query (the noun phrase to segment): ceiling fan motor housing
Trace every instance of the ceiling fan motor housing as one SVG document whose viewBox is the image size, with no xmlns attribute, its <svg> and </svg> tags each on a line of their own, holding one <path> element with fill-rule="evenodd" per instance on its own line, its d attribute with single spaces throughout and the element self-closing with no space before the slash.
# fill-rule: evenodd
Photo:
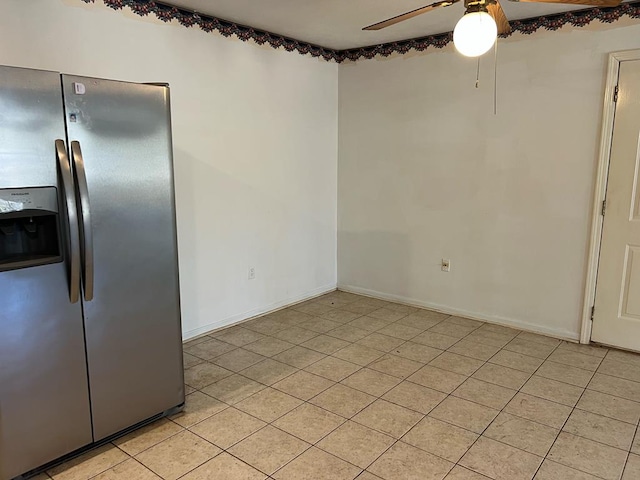
<svg viewBox="0 0 640 480">
<path fill-rule="evenodd" d="M 480 11 L 488 13 L 488 10 L 487 6 L 491 4 L 496 4 L 496 0 L 464 0 L 465 9 L 466 9 L 465 13 L 481 12 Z"/>
</svg>

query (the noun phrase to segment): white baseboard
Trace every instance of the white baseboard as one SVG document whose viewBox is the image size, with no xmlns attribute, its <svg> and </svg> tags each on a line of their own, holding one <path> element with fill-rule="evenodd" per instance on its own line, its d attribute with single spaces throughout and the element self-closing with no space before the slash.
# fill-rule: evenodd
<svg viewBox="0 0 640 480">
<path fill-rule="evenodd" d="M 451 315 L 455 315 L 499 325 L 511 327 L 525 331 L 544 335 L 575 342 L 579 341 L 579 333 L 569 331 L 562 329 L 556 329 L 535 324 L 515 319 L 469 311 L 453 307 L 392 294 L 384 293 L 355 286 L 338 284 L 338 290 L 367 296 L 383 300 L 391 301 L 412 306 L 421 307 Z"/>
<path fill-rule="evenodd" d="M 291 306 L 325 294 L 336 290 L 336 284 L 326 285 L 296 296 L 290 297 L 281 301 L 270 304 L 260 308 L 245 312 L 187 331 L 183 332 L 183 342 L 211 332 L 217 329 L 233 325 Z"/>
</svg>

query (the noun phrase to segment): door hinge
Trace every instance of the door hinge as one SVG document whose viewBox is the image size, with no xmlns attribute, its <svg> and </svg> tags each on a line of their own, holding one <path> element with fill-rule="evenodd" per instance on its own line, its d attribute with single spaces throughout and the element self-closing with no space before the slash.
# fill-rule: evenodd
<svg viewBox="0 0 640 480">
<path fill-rule="evenodd" d="M 614 90 L 613 101 L 615 104 L 618 101 L 619 87 L 620 86 L 615 86 Z"/>
<path fill-rule="evenodd" d="M 605 198 L 602 203 L 601 214 L 604 218 L 606 210 L 606 206 L 607 202 Z"/>
<path fill-rule="evenodd" d="M 594 320 L 595 312 L 595 306 L 592 306 L 591 312 L 591 316 L 590 318 L 592 322 Z"/>
</svg>

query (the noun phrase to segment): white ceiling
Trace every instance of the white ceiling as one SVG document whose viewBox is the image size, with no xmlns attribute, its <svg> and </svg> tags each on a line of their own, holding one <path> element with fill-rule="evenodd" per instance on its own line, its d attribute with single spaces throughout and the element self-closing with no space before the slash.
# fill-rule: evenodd
<svg viewBox="0 0 640 480">
<path fill-rule="evenodd" d="M 450 7 L 442 8 L 376 32 L 362 31 L 362 27 L 431 3 L 436 0 L 218 0 L 165 0 L 169 3 L 221 18 L 329 48 L 344 49 L 372 45 L 451 31 L 464 11 L 463 1 Z M 524 3 L 519 3 L 503 0 L 502 5 L 508 18 L 514 20 L 578 9 L 588 8 L 583 6 Z"/>
</svg>

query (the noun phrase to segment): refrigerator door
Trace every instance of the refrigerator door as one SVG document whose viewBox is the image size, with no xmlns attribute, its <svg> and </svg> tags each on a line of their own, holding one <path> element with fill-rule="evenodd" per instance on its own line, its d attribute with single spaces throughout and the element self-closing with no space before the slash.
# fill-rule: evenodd
<svg viewBox="0 0 640 480">
<path fill-rule="evenodd" d="M 64 98 L 72 161 L 75 171 L 81 232 L 84 313 L 94 436 L 97 441 L 183 403 L 184 394 L 172 156 L 169 96 L 169 88 L 63 75 Z"/>
<path fill-rule="evenodd" d="M 0 199 L 25 205 L 25 210 L 0 213 L 0 304 L 0 480 L 12 478 L 91 443 L 92 436 L 81 303 L 78 299 L 79 270 L 78 233 L 74 223 L 75 205 L 66 145 L 63 108 L 59 73 L 0 67 Z M 24 215 L 27 204 L 34 214 L 33 223 Z M 46 250 L 50 260 L 37 261 Z"/>
</svg>

